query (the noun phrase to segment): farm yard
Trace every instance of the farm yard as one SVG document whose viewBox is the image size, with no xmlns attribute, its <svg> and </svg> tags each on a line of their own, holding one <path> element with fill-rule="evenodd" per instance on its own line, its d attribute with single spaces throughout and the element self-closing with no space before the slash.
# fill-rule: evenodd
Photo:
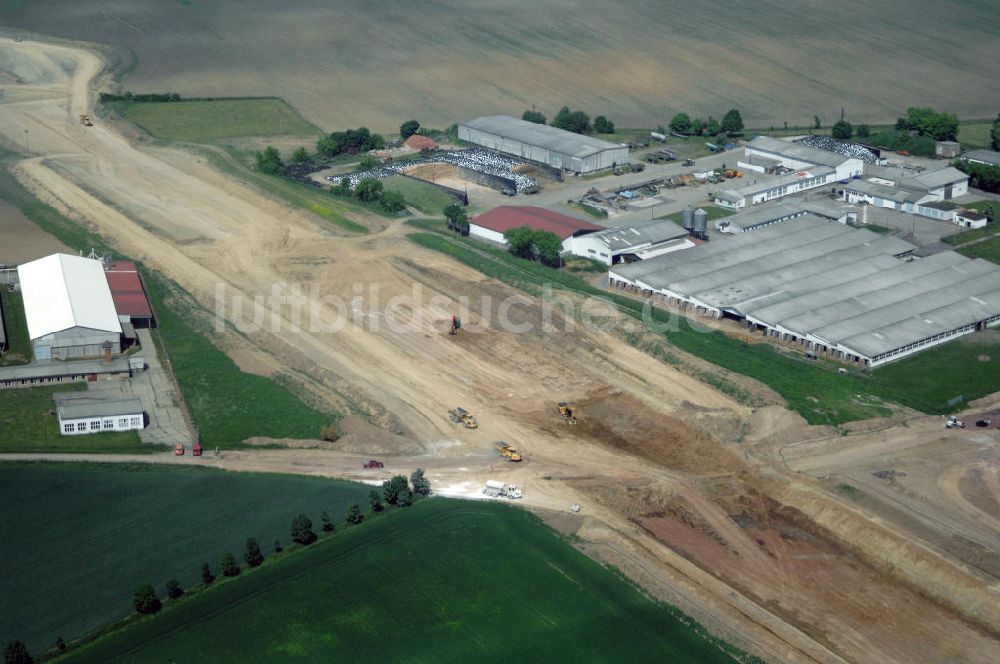
<svg viewBox="0 0 1000 664">
<path fill-rule="evenodd" d="M 0 462 L 0 507 L 5 515 L 0 551 L 6 566 L 3 603 L 18 610 L 0 610 L 0 634 L 24 640 L 34 652 L 46 649 L 60 636 L 68 641 L 129 614 L 132 587 L 145 581 L 154 584 L 162 597 L 164 581 L 176 577 L 184 588 L 197 583 L 202 562 L 208 561 L 217 576 L 219 557 L 228 552 L 241 555 L 246 537 L 257 537 L 266 556 L 272 553 L 275 539 L 288 547 L 291 518 L 304 511 L 318 526 L 321 511 L 326 510 L 339 522 L 352 502 L 366 503 L 370 487 L 361 484 L 292 476 L 228 473 L 208 470 L 145 465 L 16 464 Z"/>
<path fill-rule="evenodd" d="M 611 293 L 610 327 L 577 324 L 594 296 L 610 296 L 595 277 L 555 271 L 446 232 L 438 219 L 403 223 L 360 206 L 338 208 L 364 235 L 308 209 L 339 198 L 309 188 L 277 191 L 239 159 L 246 149 L 226 140 L 193 153 L 156 142 L 120 140 L 121 122 L 84 127 L 73 113 L 89 107 L 90 84 L 103 65 L 98 55 L 72 46 L 0 40 L 0 55 L 22 79 L 2 86 L 0 135 L 12 143 L 29 128 L 40 158 L 18 161 L 11 170 L 31 194 L 88 227 L 40 214 L 72 246 L 95 237 L 149 268 L 164 341 L 203 434 L 239 449 L 199 463 L 248 472 L 269 471 L 370 479 L 369 471 L 352 470 L 361 456 L 428 468 L 440 496 L 481 497 L 482 481 L 500 476 L 525 488 L 523 501 L 592 556 L 615 566 L 652 595 L 693 615 L 719 637 L 770 659 L 992 662 L 1000 620 L 978 547 L 995 533 L 994 430 L 946 431 L 941 418 L 917 412 L 997 413 L 989 399 L 968 403 L 995 390 L 995 335 L 981 333 L 871 373 L 840 374 L 837 364 L 678 319 L 663 309 L 644 317 L 641 299 Z M 605 584 L 602 569 L 549 533 L 565 556 L 509 520 L 535 521 L 520 509 L 433 500 L 326 538 L 317 547 L 271 559 L 260 569 L 174 604 L 73 655 L 87 660 L 191 658 L 212 636 L 234 660 L 251 648 L 281 657 L 397 659 L 384 632 L 412 639 L 410 650 L 456 661 L 471 650 L 505 653 L 522 644 L 550 657 L 621 642 L 614 654 L 653 653 L 675 659 L 677 648 L 709 660 L 688 631 L 660 621 L 678 614 Z M 310 284 L 308 321 L 285 309 L 251 330 L 229 299 L 265 296 L 275 285 Z M 923 483 L 873 483 L 883 445 L 955 460 L 964 467 L 923 468 L 917 458 L 903 472 L 924 472 Z M 970 546 L 921 547 L 922 504 L 949 502 L 948 521 L 975 538 Z M 494 439 L 515 442 L 529 462 L 498 467 Z M 455 427 L 445 414 L 458 403 L 478 415 L 479 429 Z M 335 442 L 287 440 L 282 434 L 311 437 L 328 420 L 344 435 Z M 895 510 L 867 508 L 878 489 L 890 506 L 899 485 L 911 491 Z M 554 408 L 557 398 L 574 401 L 577 425 L 569 428 Z M 865 457 L 843 478 L 840 453 Z M 274 609 L 296 618 L 289 629 L 275 628 Z M 448 320 L 458 312 L 464 321 L 460 334 L 448 335 Z M 370 593 L 372 577 L 391 584 L 393 592 Z M 465 518 L 473 512 L 497 527 L 481 527 Z M 530 610 L 511 613 L 515 594 Z M 512 627 L 493 631 L 499 615 Z M 455 510 L 458 520 L 431 512 Z"/>
<path fill-rule="evenodd" d="M 936 3 L 902 0 L 888 15 L 880 5 L 853 0 L 844 4 L 767 2 L 733 6 L 652 0 L 612 5 L 603 0 L 584 0 L 569 11 L 556 1 L 476 6 L 451 0 L 424 0 L 402 4 L 352 0 L 332 6 L 310 4 L 277 8 L 271 2 L 226 0 L 209 3 L 147 3 L 134 0 L 86 7 L 70 0 L 42 3 L 6 3 L 0 11 L 0 22 L 19 28 L 115 46 L 134 54 L 135 62 L 123 62 L 125 90 L 169 91 L 191 96 L 277 95 L 325 131 L 352 125 L 393 132 L 403 118 L 416 117 L 427 125 L 442 126 L 492 110 L 518 114 L 534 105 L 552 116 L 562 104 L 606 115 L 622 127 L 657 126 L 681 110 L 717 117 L 738 100 L 748 126 L 811 125 L 814 113 L 829 127 L 845 106 L 851 122 L 890 123 L 913 99 L 912 80 L 935 81 L 920 92 L 923 103 L 956 112 L 963 118 L 992 118 L 1000 106 L 1000 91 L 981 82 L 992 79 L 1000 21 L 991 2 Z M 183 49 L 171 36 L 185 34 Z M 789 40 L 789 33 L 802 33 L 803 39 Z M 862 73 L 851 65 L 866 62 Z M 796 64 L 810 62 L 808 73 Z"/>
<path fill-rule="evenodd" d="M 626 660 L 633 662 L 730 662 L 734 658 L 678 615 L 643 596 L 615 574 L 575 550 L 528 513 L 495 504 L 472 504 L 434 499 L 350 529 L 168 609 L 161 614 L 116 632 L 64 659 L 68 662 L 140 662 L 207 658 L 217 662 L 243 662 L 254 659 L 296 659 L 315 661 L 398 661 L 420 653 L 420 658 L 441 662 L 464 662 L 484 656 L 555 662 L 573 651 L 592 661 Z M 406 564 L 399 564 L 398 551 L 406 550 Z"/>
</svg>

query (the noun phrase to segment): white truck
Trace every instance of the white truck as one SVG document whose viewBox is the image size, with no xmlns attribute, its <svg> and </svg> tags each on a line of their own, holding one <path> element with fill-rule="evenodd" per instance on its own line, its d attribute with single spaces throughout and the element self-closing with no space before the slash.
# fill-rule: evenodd
<svg viewBox="0 0 1000 664">
<path fill-rule="evenodd" d="M 515 486 L 496 480 L 486 480 L 482 493 L 488 497 L 497 498 L 519 499 L 523 497 L 522 491 Z"/>
</svg>

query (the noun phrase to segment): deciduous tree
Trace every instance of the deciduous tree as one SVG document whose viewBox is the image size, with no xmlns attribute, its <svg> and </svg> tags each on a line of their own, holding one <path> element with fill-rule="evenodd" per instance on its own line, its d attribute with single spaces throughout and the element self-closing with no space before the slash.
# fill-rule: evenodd
<svg viewBox="0 0 1000 664">
<path fill-rule="evenodd" d="M 552 126 L 579 134 L 590 134 L 593 130 L 590 123 L 590 119 L 587 114 L 580 110 L 572 111 L 566 106 L 562 107 L 553 120 Z"/>
<path fill-rule="evenodd" d="M 13 640 L 5 642 L 4 653 L 4 664 L 33 664 L 33 659 L 24 643 L 18 640 Z"/>
<path fill-rule="evenodd" d="M 420 123 L 416 120 L 409 120 L 400 124 L 400 137 L 404 141 L 411 136 L 417 133 L 420 128 Z"/>
<path fill-rule="evenodd" d="M 331 532 L 335 530 L 335 527 L 331 519 L 328 511 L 323 511 L 321 514 L 321 529 L 325 532 Z"/>
<path fill-rule="evenodd" d="M 465 208 L 457 203 L 453 203 L 443 209 L 443 213 L 447 220 L 449 229 L 462 235 L 469 235 L 469 221 Z"/>
<path fill-rule="evenodd" d="M 546 116 L 542 113 L 538 111 L 532 110 L 526 110 L 522 116 L 522 120 L 538 124 L 546 124 L 547 120 Z"/>
<path fill-rule="evenodd" d="M 687 113 L 682 112 L 677 114 L 670 120 L 669 127 L 671 131 L 681 134 L 688 134 L 692 132 L 692 121 L 690 117 Z"/>
<path fill-rule="evenodd" d="M 165 581 L 165 588 L 168 596 L 172 599 L 177 599 L 183 595 L 183 591 L 177 579 L 172 578 Z"/>
<path fill-rule="evenodd" d="M 853 126 L 845 120 L 840 120 L 834 124 L 831 129 L 831 136 L 836 139 L 847 140 L 851 138 L 854 132 Z"/>
<path fill-rule="evenodd" d="M 345 520 L 350 524 L 355 525 L 359 524 L 363 521 L 364 517 L 358 504 L 355 503 L 350 506 Z"/>
<path fill-rule="evenodd" d="M 730 136 L 740 135 L 745 127 L 739 110 L 734 108 L 729 110 L 723 117 L 721 121 L 721 129 Z"/>
<path fill-rule="evenodd" d="M 150 614 L 155 613 L 161 609 L 161 603 L 156 594 L 152 584 L 141 584 L 134 589 L 132 602 L 134 610 L 138 613 L 143 614 Z"/>
<path fill-rule="evenodd" d="M 244 550 L 244 557 L 245 561 L 249 567 L 257 567 L 265 560 L 260 547 L 255 538 L 251 537 L 246 539 Z"/>
<path fill-rule="evenodd" d="M 415 495 L 425 497 L 430 495 L 431 491 L 431 485 L 429 481 L 425 476 L 424 469 L 418 468 L 411 474 L 410 481 Z"/>
<path fill-rule="evenodd" d="M 387 190 L 383 192 L 379 202 L 380 206 L 387 212 L 397 214 L 406 209 L 406 201 L 404 196 L 401 192 L 393 190 Z"/>
<path fill-rule="evenodd" d="M 215 578 L 211 571 L 209 564 L 206 562 L 204 562 L 201 569 L 201 575 L 202 583 L 206 585 L 210 585 L 214 582 Z"/>
<path fill-rule="evenodd" d="M 291 537 L 294 542 L 304 545 L 310 544 L 316 540 L 316 535 L 312 529 L 313 525 L 310 519 L 304 514 L 300 514 L 293 519 L 291 529 Z"/>
<path fill-rule="evenodd" d="M 992 126 L 990 136 L 991 142 L 991 146 L 994 151 L 1000 151 L 1000 112 L 998 115 Z"/>
<path fill-rule="evenodd" d="M 227 553 L 222 556 L 220 560 L 220 569 L 222 574 L 226 577 L 234 577 L 240 574 L 240 568 L 235 557 L 232 553 Z"/>
<path fill-rule="evenodd" d="M 407 506 L 411 504 L 412 500 L 412 495 L 406 477 L 402 475 L 396 475 L 383 483 L 383 496 L 387 504 L 394 506 Z"/>
<path fill-rule="evenodd" d="M 615 124 L 602 115 L 599 116 L 595 117 L 593 125 L 594 131 L 601 134 L 615 134 Z"/>
<path fill-rule="evenodd" d="M 382 497 L 379 492 L 373 489 L 369 494 L 369 501 L 372 512 L 377 513 L 383 511 Z"/>
<path fill-rule="evenodd" d="M 298 147 L 293 153 L 291 158 L 293 162 L 298 163 L 304 163 L 310 161 L 310 156 L 307 149 L 304 147 Z"/>
<path fill-rule="evenodd" d="M 375 202 L 381 199 L 383 189 L 383 185 L 380 179 L 374 178 L 362 178 L 354 188 L 354 194 L 360 201 L 367 202 Z"/>
<path fill-rule="evenodd" d="M 256 153 L 257 169 L 265 174 L 276 175 L 282 172 L 284 165 L 279 152 L 274 146 L 268 146 L 264 151 Z"/>
</svg>

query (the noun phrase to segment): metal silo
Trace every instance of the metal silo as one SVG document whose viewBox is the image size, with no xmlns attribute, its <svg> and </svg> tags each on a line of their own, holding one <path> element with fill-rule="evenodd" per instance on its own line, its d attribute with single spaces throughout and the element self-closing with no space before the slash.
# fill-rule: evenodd
<svg viewBox="0 0 1000 664">
<path fill-rule="evenodd" d="M 695 235 L 703 238 L 707 235 L 708 215 L 704 209 L 699 208 L 693 212 L 693 230 Z"/>
<path fill-rule="evenodd" d="M 682 222 L 682 226 L 689 234 L 693 232 L 694 228 L 694 211 L 692 207 L 688 206 L 682 212 L 681 218 Z"/>
</svg>

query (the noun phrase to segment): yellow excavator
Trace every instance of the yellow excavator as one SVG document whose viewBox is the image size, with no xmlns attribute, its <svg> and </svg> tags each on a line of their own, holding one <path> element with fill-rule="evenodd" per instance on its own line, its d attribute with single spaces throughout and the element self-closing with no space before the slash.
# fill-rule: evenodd
<svg viewBox="0 0 1000 664">
<path fill-rule="evenodd" d="M 478 428 L 478 423 L 474 415 L 473 415 L 461 407 L 457 407 L 449 411 L 448 415 L 452 422 L 463 425 L 469 429 L 474 429 Z"/>
<path fill-rule="evenodd" d="M 565 421 L 571 424 L 576 424 L 576 412 L 577 408 L 575 403 L 569 402 L 559 402 L 557 406 L 559 415 L 563 417 Z"/>
<path fill-rule="evenodd" d="M 505 443 L 501 442 L 497 444 L 497 449 L 501 456 L 507 458 L 508 461 L 513 462 L 519 462 L 523 461 L 523 457 L 518 453 L 517 449 Z"/>
</svg>

